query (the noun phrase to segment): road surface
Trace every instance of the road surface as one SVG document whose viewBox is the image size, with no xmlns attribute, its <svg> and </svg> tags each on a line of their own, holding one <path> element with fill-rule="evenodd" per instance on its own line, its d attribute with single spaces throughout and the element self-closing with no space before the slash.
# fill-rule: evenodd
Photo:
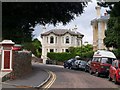
<svg viewBox="0 0 120 90">
<path fill-rule="evenodd" d="M 97 77 L 93 75 L 91 75 L 88 73 L 83 71 L 73 70 L 66 69 L 60 66 L 52 65 L 48 65 L 34 64 L 38 67 L 43 68 L 51 71 L 56 74 L 56 79 L 52 86 L 49 88 L 120 88 L 120 85 L 113 84 L 115 83 L 107 80 L 109 79 L 106 78 L 98 77 Z"/>
</svg>

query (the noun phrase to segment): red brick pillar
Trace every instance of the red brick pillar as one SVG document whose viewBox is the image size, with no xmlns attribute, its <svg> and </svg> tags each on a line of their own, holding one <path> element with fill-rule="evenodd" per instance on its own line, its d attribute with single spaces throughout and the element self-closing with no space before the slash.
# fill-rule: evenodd
<svg viewBox="0 0 120 90">
<path fill-rule="evenodd" d="M 2 59 L 1 62 L 2 60 L 1 65 L 1 71 L 4 72 L 11 72 L 12 70 L 12 49 L 14 44 L 15 43 L 10 40 L 3 40 L 1 43 Z"/>
</svg>

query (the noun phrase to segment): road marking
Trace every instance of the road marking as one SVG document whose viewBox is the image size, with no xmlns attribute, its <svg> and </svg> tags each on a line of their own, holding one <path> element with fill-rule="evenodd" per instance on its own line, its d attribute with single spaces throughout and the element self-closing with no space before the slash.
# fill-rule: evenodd
<svg viewBox="0 0 120 90">
<path fill-rule="evenodd" d="M 56 76 L 53 72 L 49 71 L 49 72 L 51 75 L 51 77 L 49 81 L 42 87 L 44 89 L 42 90 L 46 90 L 52 86 L 56 79 Z"/>
</svg>

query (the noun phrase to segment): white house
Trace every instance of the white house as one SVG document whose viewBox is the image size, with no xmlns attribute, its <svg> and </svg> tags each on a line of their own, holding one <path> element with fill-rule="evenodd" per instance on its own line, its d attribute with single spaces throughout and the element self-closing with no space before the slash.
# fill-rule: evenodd
<svg viewBox="0 0 120 90">
<path fill-rule="evenodd" d="M 43 63 L 46 63 L 47 57 L 47 52 L 68 52 L 68 48 L 72 46 L 77 47 L 77 46 L 81 46 L 82 44 L 82 39 L 84 35 L 78 32 L 74 29 L 74 31 L 66 29 L 52 29 L 52 30 L 45 32 L 41 34 L 42 42 L 42 54 L 41 58 L 43 59 Z"/>
</svg>

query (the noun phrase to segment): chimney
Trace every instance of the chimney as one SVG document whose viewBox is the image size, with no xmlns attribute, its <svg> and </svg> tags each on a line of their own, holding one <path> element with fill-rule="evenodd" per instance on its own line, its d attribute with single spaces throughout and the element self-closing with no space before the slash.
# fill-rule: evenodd
<svg viewBox="0 0 120 90">
<path fill-rule="evenodd" d="M 77 33 L 77 25 L 75 25 L 74 30 L 75 33 Z"/>
<path fill-rule="evenodd" d="M 46 27 L 44 25 L 42 28 L 42 33 L 44 33 L 46 31 Z"/>
<path fill-rule="evenodd" d="M 100 18 L 101 12 L 101 7 L 97 5 L 95 8 L 96 10 L 97 18 Z"/>
</svg>

